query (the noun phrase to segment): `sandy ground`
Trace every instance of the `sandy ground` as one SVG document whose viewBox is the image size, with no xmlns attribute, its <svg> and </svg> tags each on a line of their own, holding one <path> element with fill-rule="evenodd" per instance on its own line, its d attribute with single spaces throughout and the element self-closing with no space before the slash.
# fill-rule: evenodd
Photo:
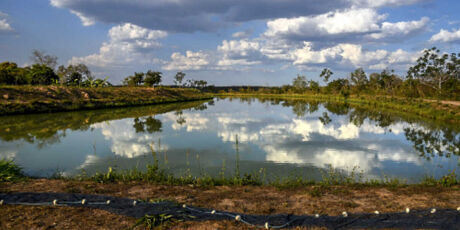
<svg viewBox="0 0 460 230">
<path fill-rule="evenodd" d="M 100 194 L 138 199 L 166 199 L 201 207 L 227 211 L 240 212 L 251 214 L 277 214 L 282 213 L 303 215 L 316 213 L 331 215 L 339 215 L 344 211 L 351 213 L 373 212 L 377 210 L 381 212 L 401 212 L 407 207 L 414 209 L 439 208 L 448 208 L 455 209 L 460 206 L 460 185 L 448 188 L 435 186 L 431 187 L 417 185 L 400 187 L 333 186 L 327 187 L 312 186 L 289 189 L 280 189 L 272 187 L 245 186 L 237 187 L 220 186 L 207 188 L 188 186 L 167 186 L 136 183 L 101 184 L 93 182 L 84 182 L 38 179 L 25 182 L 0 184 L 0 192 L 54 192 L 96 194 Z M 0 229 L 130 229 L 137 221 L 133 218 L 123 217 L 99 210 L 92 210 L 77 208 L 53 207 L 32 207 L 10 206 L 0 207 Z M 250 229 L 243 225 L 231 221 L 217 222 L 184 222 L 170 227 L 174 229 Z"/>
</svg>

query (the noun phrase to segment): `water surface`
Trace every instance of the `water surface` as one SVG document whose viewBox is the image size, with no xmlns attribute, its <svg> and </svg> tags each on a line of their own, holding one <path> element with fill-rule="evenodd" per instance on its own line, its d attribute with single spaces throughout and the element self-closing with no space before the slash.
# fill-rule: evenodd
<svg viewBox="0 0 460 230">
<path fill-rule="evenodd" d="M 179 176 L 189 171 L 195 175 L 204 174 L 218 175 L 223 170 L 228 176 L 235 171 L 235 164 L 238 158 L 241 173 L 251 173 L 264 169 L 269 179 L 298 174 L 310 179 L 320 179 L 322 171 L 331 167 L 346 172 L 361 172 L 366 179 L 380 179 L 384 177 L 396 177 L 413 183 L 428 175 L 438 177 L 459 168 L 460 138 L 458 127 L 446 124 L 442 125 L 396 116 L 390 113 L 357 108 L 344 104 L 324 103 L 299 100 L 279 100 L 235 99 L 227 98 L 204 102 L 194 102 L 141 107 L 45 114 L 0 117 L 0 158 L 14 159 L 28 175 L 49 177 L 58 172 L 68 175 L 75 175 L 83 172 L 90 174 L 98 171 L 105 172 L 109 166 L 121 169 L 137 167 L 142 170 L 147 162 L 152 162 L 151 147 L 156 151 L 163 168 Z"/>
</svg>

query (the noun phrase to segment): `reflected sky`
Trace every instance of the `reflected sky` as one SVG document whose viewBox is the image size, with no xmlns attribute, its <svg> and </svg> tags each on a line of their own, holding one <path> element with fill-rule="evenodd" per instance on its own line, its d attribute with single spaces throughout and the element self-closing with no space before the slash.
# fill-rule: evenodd
<svg viewBox="0 0 460 230">
<path fill-rule="evenodd" d="M 217 175 L 224 165 L 227 172 L 234 170 L 237 138 L 242 172 L 253 172 L 265 167 L 270 177 L 282 177 L 297 172 L 310 179 L 319 179 L 321 170 L 329 166 L 347 172 L 358 170 L 367 178 L 397 177 L 413 182 L 427 175 L 439 177 L 459 167 L 460 134 L 451 127 L 439 127 L 420 121 L 409 121 L 376 111 L 365 110 L 344 105 L 324 104 L 315 102 L 241 99 L 216 99 L 211 103 L 203 102 L 162 109 L 151 107 L 96 111 L 90 114 L 72 113 L 74 127 L 64 124 L 50 129 L 52 133 L 42 134 L 44 127 L 23 127 L 13 123 L 1 125 L 0 130 L 9 130 L 9 134 L 0 136 L 0 158 L 14 159 L 29 174 L 35 176 L 49 176 L 58 171 L 66 175 L 74 175 L 83 171 L 90 173 L 105 171 L 110 166 L 122 169 L 137 167 L 143 169 L 146 163 L 152 160 L 152 148 L 158 155 L 163 167 L 176 175 L 182 175 L 188 167 L 196 174 L 205 172 Z M 50 115 L 24 116 L 26 120 L 43 119 Z M 13 135 L 11 130 L 21 135 Z M 20 128 L 34 130 L 29 132 Z"/>
</svg>

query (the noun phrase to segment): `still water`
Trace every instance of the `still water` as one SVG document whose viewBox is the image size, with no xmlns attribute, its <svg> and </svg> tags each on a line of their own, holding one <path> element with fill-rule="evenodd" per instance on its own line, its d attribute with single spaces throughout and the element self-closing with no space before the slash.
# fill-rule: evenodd
<svg viewBox="0 0 460 230">
<path fill-rule="evenodd" d="M 196 175 L 203 173 L 217 175 L 224 170 L 228 175 L 234 172 L 237 158 L 241 173 L 250 173 L 265 169 L 267 177 L 274 178 L 297 174 L 309 179 L 320 179 L 322 170 L 332 167 L 345 173 L 360 172 L 366 179 L 380 179 L 386 176 L 416 182 L 426 175 L 439 177 L 460 168 L 460 126 L 432 123 L 397 116 L 391 113 L 355 108 L 349 105 L 295 100 L 217 98 L 212 101 L 183 103 L 154 106 L 60 113 L 0 117 L 0 158 L 14 159 L 30 176 L 48 177 L 59 172 L 67 176 L 85 173 L 105 172 L 109 166 L 119 169 L 144 168 L 146 163 L 152 162 L 151 147 L 156 152 L 162 167 L 172 173 L 182 175 L 189 170 Z"/>
</svg>

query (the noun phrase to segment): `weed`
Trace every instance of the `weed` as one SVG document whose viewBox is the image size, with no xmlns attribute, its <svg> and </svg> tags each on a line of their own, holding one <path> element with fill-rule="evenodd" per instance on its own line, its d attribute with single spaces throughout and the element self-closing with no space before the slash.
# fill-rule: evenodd
<svg viewBox="0 0 460 230">
<path fill-rule="evenodd" d="M 24 179 L 25 177 L 22 172 L 22 169 L 11 160 L 7 160 L 4 159 L 0 160 L 0 182 L 8 182 L 17 181 L 21 179 Z"/>
<path fill-rule="evenodd" d="M 166 228 L 171 225 L 180 221 L 177 219 L 172 215 L 165 214 L 149 215 L 148 214 L 143 217 L 137 221 L 134 227 L 141 225 L 145 226 L 146 228 L 151 229 L 157 227 L 161 229 Z"/>
</svg>

